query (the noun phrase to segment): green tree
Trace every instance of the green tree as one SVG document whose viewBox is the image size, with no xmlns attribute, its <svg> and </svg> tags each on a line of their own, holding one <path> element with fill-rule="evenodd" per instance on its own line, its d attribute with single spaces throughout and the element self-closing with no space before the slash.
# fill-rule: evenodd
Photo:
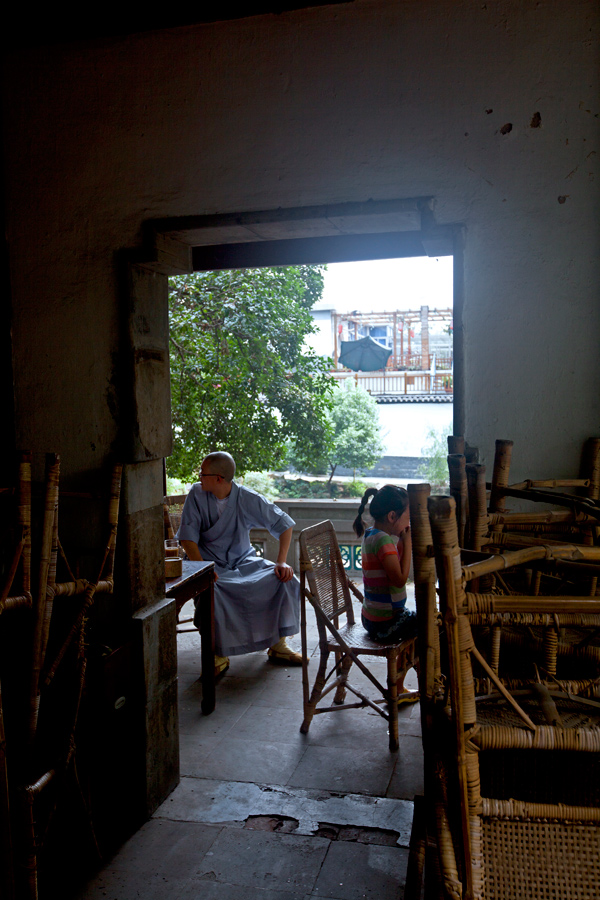
<svg viewBox="0 0 600 900">
<path fill-rule="evenodd" d="M 377 404 L 367 391 L 357 386 L 351 378 L 347 378 L 334 389 L 332 406 L 329 415 L 332 433 L 329 451 L 320 457 L 314 453 L 307 455 L 296 446 L 291 455 L 294 465 L 301 470 L 318 474 L 328 471 L 330 483 L 338 466 L 362 470 L 370 468 L 381 458 L 384 449 L 380 437 L 380 427 Z"/>
<path fill-rule="evenodd" d="M 449 487 L 449 476 L 447 458 L 448 454 L 447 439 L 448 435 L 453 434 L 450 426 L 444 429 L 437 430 L 430 428 L 427 433 L 427 442 L 421 451 L 425 459 L 419 468 L 419 475 L 433 486 L 436 491 L 447 491 Z"/>
<path fill-rule="evenodd" d="M 304 347 L 305 336 L 315 330 L 310 311 L 323 289 L 323 266 L 298 266 L 203 273 L 170 279 L 170 345 L 174 450 L 167 467 L 169 474 L 185 481 L 194 480 L 202 457 L 214 449 L 227 449 L 235 458 L 240 472 L 280 467 L 284 462 L 286 441 L 293 440 L 305 453 L 322 453 L 328 445 L 330 426 L 327 417 L 332 387 L 327 373 L 331 363 Z"/>
</svg>

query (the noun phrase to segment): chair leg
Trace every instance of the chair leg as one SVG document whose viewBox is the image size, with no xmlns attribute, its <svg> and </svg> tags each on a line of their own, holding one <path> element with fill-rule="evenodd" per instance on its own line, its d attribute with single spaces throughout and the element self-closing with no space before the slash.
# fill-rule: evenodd
<svg viewBox="0 0 600 900">
<path fill-rule="evenodd" d="M 341 678 L 342 682 L 336 690 L 334 697 L 333 703 L 340 705 L 344 702 L 346 695 L 346 690 L 345 685 L 347 681 L 350 669 L 352 665 L 352 659 L 347 655 L 345 655 L 338 651 L 336 651 L 336 670 L 337 676 Z"/>
<path fill-rule="evenodd" d="M 422 893 L 427 841 L 427 826 L 425 797 L 421 795 L 415 795 L 414 800 L 413 820 L 409 846 L 409 853 L 404 895 L 404 900 L 420 900 Z"/>
<path fill-rule="evenodd" d="M 398 736 L 398 729 L 397 680 L 398 676 L 397 667 L 397 655 L 393 652 L 388 658 L 387 684 L 388 690 L 389 733 L 389 749 L 393 751 L 397 750 L 399 745 Z"/>
<path fill-rule="evenodd" d="M 325 676 L 329 652 L 328 650 L 321 650 L 319 666 L 309 701 L 304 704 L 304 719 L 300 729 L 300 733 L 307 734 L 316 708 L 321 696 L 325 683 Z"/>
</svg>

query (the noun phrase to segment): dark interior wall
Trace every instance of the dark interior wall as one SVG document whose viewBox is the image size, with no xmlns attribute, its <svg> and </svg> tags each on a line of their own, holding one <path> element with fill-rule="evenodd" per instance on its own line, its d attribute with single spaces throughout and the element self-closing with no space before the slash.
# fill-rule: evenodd
<svg viewBox="0 0 600 900">
<path fill-rule="evenodd" d="M 95 42 L 18 51 L 8 59 L 6 103 L 9 249 L 14 306 L 14 358 L 19 445 L 61 450 L 65 475 L 95 471 L 119 437 L 118 412 L 124 388 L 116 364 L 122 320 L 115 251 L 139 244 L 142 222 L 147 218 L 406 196 L 434 196 L 437 221 L 465 224 L 466 427 L 471 440 L 487 450 L 500 431 L 519 445 L 516 464 L 528 470 L 536 452 L 527 448 L 531 424 L 546 442 L 551 470 L 558 467 L 587 434 L 596 430 L 598 357 L 592 335 L 597 334 L 597 194 L 595 142 L 598 130 L 596 76 L 597 7 L 593 2 L 489 5 L 445 0 L 430 3 L 359 0 L 352 3 Z M 545 399 L 551 398 L 553 415 L 545 413 Z"/>
</svg>

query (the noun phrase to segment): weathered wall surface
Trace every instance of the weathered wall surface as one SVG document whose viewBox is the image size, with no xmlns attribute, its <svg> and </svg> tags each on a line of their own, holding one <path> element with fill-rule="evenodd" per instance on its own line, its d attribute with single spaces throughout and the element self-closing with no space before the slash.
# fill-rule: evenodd
<svg viewBox="0 0 600 900">
<path fill-rule="evenodd" d="M 476 3 L 471 0 L 357 0 L 352 4 L 149 34 L 83 46 L 39 49 L 8 60 L 8 215 L 14 303 L 14 354 L 19 445 L 61 452 L 64 472 L 93 471 L 117 440 L 116 416 L 123 386 L 115 362 L 121 324 L 114 253 L 139 242 L 141 222 L 154 217 L 433 194 L 439 223 L 465 223 L 466 433 L 490 455 L 495 436 L 515 439 L 514 476 L 539 471 L 539 448 L 543 446 L 549 472 L 572 471 L 582 438 L 598 431 L 598 181 L 593 179 L 598 160 L 597 7 L 593 0 Z"/>
</svg>

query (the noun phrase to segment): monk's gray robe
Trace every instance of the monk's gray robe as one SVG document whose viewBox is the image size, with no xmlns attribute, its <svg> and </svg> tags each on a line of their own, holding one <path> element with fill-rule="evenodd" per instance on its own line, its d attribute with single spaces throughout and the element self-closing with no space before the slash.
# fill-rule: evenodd
<svg viewBox="0 0 600 900">
<path fill-rule="evenodd" d="M 279 581 L 274 571 L 275 563 L 258 557 L 250 542 L 249 531 L 255 527 L 266 529 L 276 538 L 296 523 L 286 513 L 254 491 L 234 483 L 223 513 L 218 517 L 216 499 L 212 493 L 203 491 L 198 482 L 187 495 L 177 538 L 196 542 L 204 560 L 214 560 L 218 579 L 214 586 L 215 598 L 215 651 L 220 656 L 232 656 L 265 649 L 275 644 L 282 637 L 297 633 L 299 629 L 299 583 L 296 577 L 286 583 Z"/>
</svg>

